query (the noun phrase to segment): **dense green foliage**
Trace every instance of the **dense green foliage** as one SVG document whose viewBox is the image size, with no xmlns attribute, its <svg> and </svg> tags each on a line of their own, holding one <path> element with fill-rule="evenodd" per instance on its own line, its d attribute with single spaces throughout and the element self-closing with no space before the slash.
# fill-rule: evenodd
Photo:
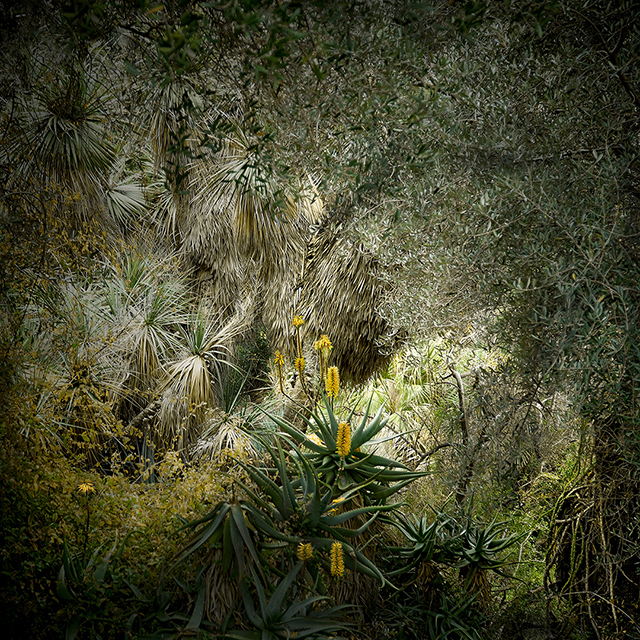
<svg viewBox="0 0 640 640">
<path fill-rule="evenodd" d="M 520 622 L 564 638 L 640 638 L 637 604 L 640 569 L 640 335 L 640 147 L 640 10 L 632 0 L 409 2 L 405 0 L 169 2 L 33 1 L 3 3 L 0 21 L 0 367 L 1 615 L 11 638 L 201 637 L 268 638 L 304 637 L 429 638 L 524 637 Z M 328 365 L 339 369 L 343 387 L 324 381 Z"/>
</svg>

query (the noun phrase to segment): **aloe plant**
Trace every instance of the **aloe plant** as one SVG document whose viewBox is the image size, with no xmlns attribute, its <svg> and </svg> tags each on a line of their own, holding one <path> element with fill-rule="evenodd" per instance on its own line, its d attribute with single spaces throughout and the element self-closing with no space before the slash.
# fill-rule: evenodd
<svg viewBox="0 0 640 640">
<path fill-rule="evenodd" d="M 317 549 L 328 548 L 336 539 L 346 547 L 345 565 L 349 569 L 356 570 L 384 582 L 384 577 L 377 567 L 359 551 L 354 543 L 370 526 L 381 513 L 397 509 L 398 504 L 383 504 L 363 506 L 352 508 L 350 499 L 361 491 L 365 485 L 355 485 L 335 499 L 331 490 L 323 486 L 316 470 L 294 446 L 294 456 L 288 456 L 292 461 L 297 477 L 294 481 L 290 479 L 286 455 L 278 441 L 274 447 L 263 441 L 274 468 L 276 481 L 268 475 L 268 469 L 242 463 L 249 476 L 260 489 L 261 495 L 247 486 L 242 485 L 254 504 L 249 504 L 248 509 L 259 507 L 262 511 L 259 517 L 266 516 L 276 529 L 290 533 L 285 539 L 293 543 L 309 542 Z M 349 522 L 356 524 L 355 528 L 346 526 Z"/>
<path fill-rule="evenodd" d="M 474 522 L 468 517 L 466 522 L 460 524 L 448 516 L 448 531 L 444 533 L 445 527 L 441 528 L 441 544 L 443 548 L 442 560 L 451 566 L 458 568 L 469 567 L 469 571 L 486 570 L 498 570 L 506 563 L 499 555 L 522 539 L 523 534 L 516 534 L 506 535 L 507 527 L 507 522 L 493 522 L 485 526 Z"/>
<path fill-rule="evenodd" d="M 309 418 L 305 418 L 308 432 L 304 433 L 285 421 L 273 416 L 274 422 L 287 434 L 311 452 L 301 454 L 317 471 L 319 478 L 325 486 L 330 487 L 334 497 L 357 487 L 365 505 L 377 505 L 384 504 L 388 498 L 402 489 L 419 477 L 426 476 L 426 472 L 413 472 L 400 462 L 364 451 L 365 446 L 379 443 L 374 439 L 384 427 L 387 421 L 383 416 L 383 406 L 369 422 L 370 403 L 356 428 L 351 431 L 350 426 L 354 413 L 350 414 L 346 421 L 341 423 L 335 414 L 328 399 L 324 398 L 325 411 L 312 412 Z M 341 439 L 344 424 L 349 425 L 351 433 L 349 450 L 344 450 L 344 443 Z"/>
<path fill-rule="evenodd" d="M 269 599 L 256 574 L 252 573 L 253 580 L 250 584 L 245 580 L 241 583 L 241 594 L 248 620 L 255 628 L 251 630 L 233 630 L 228 632 L 225 637 L 240 640 L 284 640 L 292 637 L 319 640 L 338 637 L 336 633 L 349 627 L 348 623 L 333 617 L 338 613 L 343 613 L 352 608 L 345 605 L 322 608 L 317 605 L 327 599 L 322 596 L 311 596 L 301 600 L 295 598 L 291 602 L 287 597 L 289 591 L 295 583 L 297 577 L 303 566 L 300 561 L 277 585 Z M 256 608 L 249 584 L 254 586 L 258 604 Z"/>
<path fill-rule="evenodd" d="M 373 522 L 380 513 L 398 508 L 396 504 L 363 506 L 338 513 L 340 503 L 348 504 L 349 498 L 363 487 L 357 485 L 341 496 L 342 500 L 335 500 L 331 491 L 323 487 L 314 468 L 301 456 L 287 456 L 279 443 L 273 447 L 264 439 L 261 444 L 269 455 L 271 467 L 261 466 L 240 461 L 254 486 L 235 478 L 236 482 L 247 495 L 247 499 L 241 499 L 233 503 L 220 502 L 203 518 L 185 525 L 180 529 L 194 529 L 194 534 L 177 561 L 182 561 L 204 545 L 220 548 L 222 552 L 221 571 L 225 573 L 231 571 L 239 580 L 246 576 L 248 568 L 254 567 L 263 576 L 268 564 L 268 553 L 275 547 L 294 549 L 301 543 L 310 543 L 317 551 L 325 551 L 335 541 L 342 542 L 346 552 L 344 560 L 347 569 L 356 570 L 384 583 L 383 573 L 357 549 L 356 540 Z M 344 525 L 363 515 L 369 517 L 354 529 Z M 319 556 L 320 564 L 328 565 L 326 557 Z M 319 573 L 314 568 L 314 582 L 319 580 Z"/>
<path fill-rule="evenodd" d="M 490 603 L 490 586 L 487 574 L 489 570 L 499 572 L 506 562 L 502 554 L 523 538 L 521 534 L 506 535 L 507 527 L 505 522 L 494 522 L 488 525 L 482 525 L 473 521 L 469 510 L 466 519 L 462 523 L 444 512 L 437 512 L 435 518 L 431 521 L 425 516 L 411 520 L 399 514 L 394 514 L 394 519 L 389 521 L 401 531 L 407 540 L 406 544 L 388 548 L 393 555 L 391 560 L 402 558 L 402 565 L 388 573 L 389 577 L 407 574 L 419 567 L 424 568 L 426 562 L 432 567 L 439 564 L 459 569 L 465 589 L 472 594 L 477 594 L 481 605 L 486 606 Z M 425 576 L 433 579 L 433 571 L 429 572 L 419 571 L 416 581 L 424 582 Z"/>
<path fill-rule="evenodd" d="M 408 543 L 403 546 L 390 546 L 389 550 L 402 559 L 402 567 L 390 572 L 390 576 L 403 574 L 425 562 L 432 561 L 437 552 L 436 544 L 438 540 L 438 520 L 430 521 L 426 516 L 409 518 L 404 517 L 401 513 L 395 513 L 395 520 L 391 521 L 403 534 L 406 538 Z"/>
</svg>

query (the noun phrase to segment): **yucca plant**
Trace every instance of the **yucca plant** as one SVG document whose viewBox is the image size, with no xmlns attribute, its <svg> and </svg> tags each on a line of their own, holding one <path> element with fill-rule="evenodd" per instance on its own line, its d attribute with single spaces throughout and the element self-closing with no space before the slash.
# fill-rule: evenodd
<svg viewBox="0 0 640 640">
<path fill-rule="evenodd" d="M 69 65 L 61 69 L 41 68 L 33 71 L 44 79 L 32 94 L 22 99 L 15 98 L 12 107 L 17 126 L 11 128 L 11 140 L 7 154 L 16 175 L 32 184 L 34 180 L 42 185 L 41 192 L 55 195 L 56 206 L 63 209 L 65 221 L 72 214 L 74 224 L 99 221 L 102 228 L 114 229 L 110 217 L 101 215 L 105 209 L 105 190 L 106 178 L 116 158 L 116 149 L 104 130 L 102 106 L 107 97 L 89 83 L 85 70 L 77 66 Z"/>
<path fill-rule="evenodd" d="M 115 158 L 115 150 L 109 142 L 99 117 L 100 111 L 100 97 L 97 93 L 91 94 L 82 70 L 72 70 L 66 73 L 60 73 L 52 84 L 41 89 L 37 97 L 35 108 L 29 111 L 28 125 L 25 129 L 26 142 L 34 156 L 54 178 L 73 181 L 81 174 L 90 179 L 94 173 L 107 170 Z"/>
<path fill-rule="evenodd" d="M 224 468 L 237 464 L 236 459 L 251 458 L 257 457 L 258 453 L 253 441 L 248 435 L 245 429 L 246 421 L 252 419 L 251 415 L 245 416 L 241 413 L 235 415 L 231 415 L 215 408 L 207 412 L 202 428 L 202 432 L 198 439 L 193 452 L 194 459 L 215 461 Z"/>
<path fill-rule="evenodd" d="M 132 174 L 127 175 L 125 169 L 125 159 L 121 158 L 114 165 L 106 182 L 104 193 L 105 209 L 109 217 L 122 229 L 133 229 L 141 223 L 144 215 L 148 208 L 148 204 L 142 187 L 136 175 Z"/>
<path fill-rule="evenodd" d="M 36 297 L 33 304 L 24 309 L 25 317 L 34 328 L 40 327 L 31 335 L 29 349 L 33 358 L 31 366 L 34 388 L 40 413 L 48 422 L 41 433 L 50 432 L 53 426 L 56 430 L 56 438 L 77 452 L 82 452 L 96 462 L 96 450 L 118 431 L 117 419 L 114 412 L 112 365 L 108 358 L 103 357 L 107 330 L 100 321 L 98 289 L 94 284 L 72 280 L 58 284 L 55 293 L 50 291 L 42 297 Z"/>
<path fill-rule="evenodd" d="M 189 298 L 186 282 L 182 277 L 172 272 L 167 265 L 171 263 L 172 257 L 156 259 L 145 258 L 134 252 L 125 256 L 120 264 L 109 264 L 112 275 L 104 290 L 104 321 L 111 326 L 111 333 L 114 337 L 113 351 L 119 352 L 124 364 L 124 377 L 137 389 L 154 389 L 161 377 L 161 369 L 170 359 L 176 348 L 175 332 L 188 320 L 187 310 Z"/>
<path fill-rule="evenodd" d="M 197 313 L 191 317 L 188 325 L 180 327 L 179 334 L 180 338 L 177 342 L 177 357 L 166 366 L 166 375 L 163 385 L 163 394 L 159 418 L 159 439 L 166 444 L 176 439 L 178 448 L 186 450 L 195 442 L 196 435 L 202 424 L 208 408 L 215 405 L 211 373 L 212 368 L 227 366 L 232 341 L 243 331 L 244 324 L 241 318 L 234 318 L 224 324 L 215 314 L 212 314 L 202 305 Z"/>
<path fill-rule="evenodd" d="M 219 407 L 210 409 L 206 415 L 201 434 L 194 450 L 194 458 L 215 461 L 226 466 L 235 458 L 243 459 L 256 457 L 258 454 L 255 442 L 246 431 L 262 416 L 259 409 L 243 398 L 243 394 L 248 375 L 245 375 L 236 389 L 229 389 L 229 383 L 220 367 L 215 370 L 217 381 L 217 387 Z M 239 370 L 235 373 L 243 373 Z"/>
</svg>

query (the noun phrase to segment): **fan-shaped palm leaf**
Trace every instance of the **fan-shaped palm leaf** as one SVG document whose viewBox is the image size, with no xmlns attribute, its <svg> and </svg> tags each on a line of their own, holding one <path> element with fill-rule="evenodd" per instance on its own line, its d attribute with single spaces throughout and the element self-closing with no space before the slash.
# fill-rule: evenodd
<svg viewBox="0 0 640 640">
<path fill-rule="evenodd" d="M 166 442 L 171 438 L 187 436 L 182 442 L 183 446 L 190 445 L 206 414 L 206 409 L 214 405 L 214 395 L 209 367 L 225 366 L 232 341 L 244 330 L 245 324 L 241 318 L 235 317 L 223 325 L 218 316 L 211 317 L 203 307 L 191 320 L 189 327 L 181 329 L 181 356 L 168 365 L 160 414 L 160 438 Z"/>
<path fill-rule="evenodd" d="M 148 206 L 142 186 L 138 181 L 138 177 L 134 174 L 127 174 L 125 170 L 125 163 L 124 158 L 115 163 L 104 192 L 105 208 L 108 215 L 122 228 L 132 228 L 140 221 Z"/>
</svg>

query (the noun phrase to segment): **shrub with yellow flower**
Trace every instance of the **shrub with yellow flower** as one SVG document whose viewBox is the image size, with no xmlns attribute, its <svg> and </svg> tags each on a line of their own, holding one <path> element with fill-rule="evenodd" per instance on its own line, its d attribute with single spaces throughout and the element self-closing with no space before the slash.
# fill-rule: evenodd
<svg viewBox="0 0 640 640">
<path fill-rule="evenodd" d="M 78 492 L 84 494 L 82 495 L 86 495 L 90 493 L 95 493 L 95 489 L 93 483 L 89 482 L 85 482 L 85 483 L 80 484 L 78 488 Z"/>
</svg>

